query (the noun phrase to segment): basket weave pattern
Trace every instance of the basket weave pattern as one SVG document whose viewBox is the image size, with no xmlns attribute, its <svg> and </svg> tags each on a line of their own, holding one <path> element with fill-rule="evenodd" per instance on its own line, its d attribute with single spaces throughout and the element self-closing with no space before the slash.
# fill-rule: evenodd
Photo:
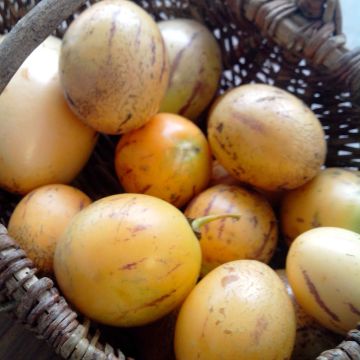
<svg viewBox="0 0 360 360">
<path fill-rule="evenodd" d="M 356 100 L 358 87 L 356 77 L 360 71 L 360 53 L 357 49 L 350 52 L 344 50 L 344 37 L 341 32 L 341 16 L 337 1 L 329 1 L 326 10 L 321 6 L 323 1 L 261 0 L 212 0 L 183 1 L 177 0 L 138 0 L 137 2 L 158 20 L 179 17 L 193 18 L 207 25 L 214 33 L 221 47 L 224 70 L 221 81 L 219 93 L 239 85 L 252 82 L 272 84 L 292 92 L 310 106 L 320 120 L 326 133 L 328 148 L 326 165 L 360 169 L 360 101 Z M 54 347 L 55 351 L 67 359 L 125 359 L 124 355 L 110 346 L 101 346 L 98 342 L 98 334 L 92 337 L 88 335 L 89 324 L 81 325 L 72 311 L 54 287 L 50 279 L 44 278 L 39 280 L 35 275 L 35 271 L 24 253 L 7 234 L 6 229 L 3 225 L 0 229 L 0 300 L 12 299 L 17 317 Z M 74 183 L 94 199 L 121 192 L 113 167 L 113 153 L 117 138 L 102 135 L 89 162 Z M 8 32 L 39 0 L 6 0 L 0 2 L 0 34 Z M 360 359 L 360 334 L 358 330 L 349 332 L 347 340 L 336 349 L 323 354 L 317 359 Z M 5 226 L 19 198 L 0 190 L 0 220 Z M 302 31 L 294 38 L 280 30 L 286 26 L 285 21 L 296 22 L 300 17 L 303 21 Z M 62 36 L 73 17 L 63 22 L 56 31 L 57 36 Z M 329 60 L 336 53 L 340 54 L 339 62 Z M 81 10 L 95 1 L 89 1 Z M 336 71 L 328 71 L 332 65 Z"/>
</svg>

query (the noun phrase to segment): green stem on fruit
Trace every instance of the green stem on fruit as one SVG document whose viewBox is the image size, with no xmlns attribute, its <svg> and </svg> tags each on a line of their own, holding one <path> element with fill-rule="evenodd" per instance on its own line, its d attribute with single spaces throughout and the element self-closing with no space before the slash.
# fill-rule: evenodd
<svg viewBox="0 0 360 360">
<path fill-rule="evenodd" d="M 241 216 L 237 214 L 216 214 L 214 215 L 210 215 L 201 217 L 194 219 L 188 219 L 189 222 L 191 227 L 198 239 L 202 238 L 201 237 L 201 230 L 202 226 L 203 226 L 217 220 L 220 220 L 226 218 L 240 219 Z"/>
</svg>

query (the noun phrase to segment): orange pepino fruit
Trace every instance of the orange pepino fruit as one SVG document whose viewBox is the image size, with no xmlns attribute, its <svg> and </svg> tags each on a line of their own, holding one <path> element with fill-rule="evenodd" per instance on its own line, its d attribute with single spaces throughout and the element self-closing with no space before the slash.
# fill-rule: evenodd
<svg viewBox="0 0 360 360">
<path fill-rule="evenodd" d="M 206 190 L 193 199 L 186 209 L 184 214 L 189 218 L 197 218 L 209 215 L 232 214 L 238 215 L 238 219 L 230 218 L 223 218 L 220 220 L 212 222 L 201 228 L 201 234 L 200 243 L 203 256 L 201 274 L 205 275 L 211 270 L 220 265 L 229 261 L 244 259 L 252 259 L 264 262 L 269 262 L 274 252 L 277 242 L 278 229 L 275 214 L 265 198 L 253 191 L 240 187 L 222 184 L 210 188 Z"/>
<path fill-rule="evenodd" d="M 122 185 L 127 192 L 148 194 L 165 200 L 177 207 L 182 207 L 196 195 L 205 189 L 210 179 L 212 162 L 210 150 L 206 138 L 199 128 L 188 119 L 174 114 L 163 113 L 155 116 L 145 125 L 139 129 L 124 135 L 117 146 L 115 158 L 115 166 L 117 174 Z"/>
</svg>

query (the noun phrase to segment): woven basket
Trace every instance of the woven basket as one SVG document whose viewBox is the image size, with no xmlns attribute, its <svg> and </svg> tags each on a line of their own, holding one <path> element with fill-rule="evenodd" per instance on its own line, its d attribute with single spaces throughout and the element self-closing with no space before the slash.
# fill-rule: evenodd
<svg viewBox="0 0 360 360">
<path fill-rule="evenodd" d="M 139 0 L 135 2 L 144 8 L 158 20 L 176 17 L 193 18 L 207 25 L 214 33 L 221 47 L 224 70 L 221 82 L 220 93 L 232 87 L 251 82 L 272 84 L 294 93 L 311 107 L 323 124 L 328 143 L 327 166 L 333 166 L 360 169 L 360 50 L 346 50 L 344 35 L 341 31 L 341 16 L 339 3 L 335 0 L 228 0 Z M 0 190 L 0 219 L 4 226 L 0 225 L 0 298 L 4 310 L 11 309 L 19 321 L 35 332 L 37 336 L 45 340 L 65 359 L 125 359 L 123 353 L 108 345 L 100 345 L 98 329 L 93 333 L 88 321 L 81 324 L 79 315 L 72 311 L 56 289 L 51 279 L 35 277 L 36 270 L 26 255 L 7 234 L 6 227 L 10 214 L 19 200 L 18 196 Z M 73 184 L 95 199 L 121 192 L 113 167 L 113 155 L 117 137 L 101 136 L 97 146 L 89 162 Z M 36 0 L 0 0 L 0 34 L 6 33 L 40 1 Z M 346 339 L 336 349 L 325 351 L 317 360 L 342 359 L 360 359 L 360 325 L 357 330 L 350 331 Z M 68 6 L 66 12 L 55 15 L 41 35 L 38 40 L 57 28 L 56 34 L 61 37 L 73 18 L 73 13 L 65 22 L 61 17 L 67 16 L 72 9 Z M 18 26 L 18 33 L 14 38 L 19 45 L 29 31 Z M 0 84 L 8 74 L 0 62 Z M 105 341 L 112 338 L 111 330 L 106 329 Z M 72 2 L 75 9 L 82 2 L 77 0 Z M 50 2 L 44 0 L 36 8 L 43 5 L 46 12 L 45 3 Z M 78 12 L 95 0 L 82 5 Z M 18 65 L 11 63 L 15 70 Z"/>
</svg>

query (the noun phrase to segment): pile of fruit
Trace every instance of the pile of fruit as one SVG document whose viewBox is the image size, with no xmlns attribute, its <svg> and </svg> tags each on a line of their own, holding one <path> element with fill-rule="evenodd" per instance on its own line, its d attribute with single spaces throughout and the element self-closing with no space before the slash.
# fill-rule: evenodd
<svg viewBox="0 0 360 360">
<path fill-rule="evenodd" d="M 50 37 L 30 55 L 0 97 L 0 188 L 23 196 L 13 213 L 8 226 L 9 233 L 27 253 L 42 274 L 53 276 L 66 299 L 82 314 L 102 324 L 124 328 L 143 326 L 173 314 L 175 321 L 174 330 L 162 335 L 173 338 L 176 359 L 221 359 L 232 360 L 313 359 L 322 351 L 337 345 L 338 337 L 356 326 L 360 318 L 360 173 L 355 170 L 325 168 L 326 140 L 321 124 L 309 107 L 292 94 L 270 85 L 245 84 L 219 95 L 218 90 L 222 70 L 221 55 L 216 39 L 205 26 L 192 20 L 178 19 L 157 22 L 136 4 L 123 0 L 105 0 L 90 7 L 74 20 L 62 40 Z M 99 133 L 118 136 L 118 143 L 112 159 L 118 180 L 125 191 L 93 202 L 85 193 L 70 185 L 86 164 L 96 144 Z M 273 269 L 269 265 L 281 241 L 287 248 L 286 269 Z M 199 118 L 206 118 L 206 126 L 200 126 Z"/>
</svg>

